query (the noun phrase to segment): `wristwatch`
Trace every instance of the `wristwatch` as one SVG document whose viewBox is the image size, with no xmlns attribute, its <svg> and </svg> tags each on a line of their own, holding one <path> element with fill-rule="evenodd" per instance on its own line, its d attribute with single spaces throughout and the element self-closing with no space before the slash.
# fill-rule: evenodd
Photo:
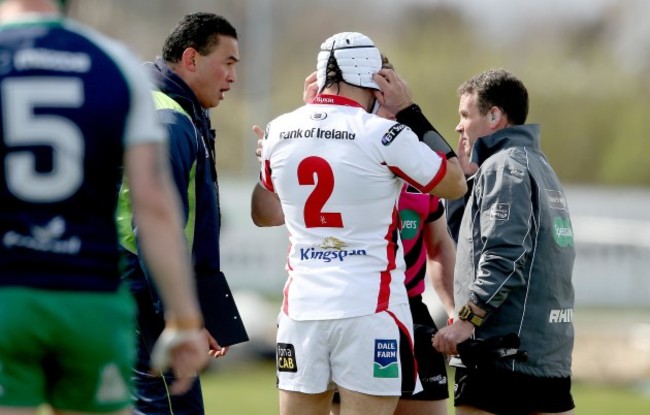
<svg viewBox="0 0 650 415">
<path fill-rule="evenodd" d="M 468 321 L 469 322 L 476 327 L 480 327 L 484 322 L 484 318 L 477 315 L 473 312 L 469 305 L 465 304 L 460 310 L 458 315 L 460 320 Z"/>
</svg>

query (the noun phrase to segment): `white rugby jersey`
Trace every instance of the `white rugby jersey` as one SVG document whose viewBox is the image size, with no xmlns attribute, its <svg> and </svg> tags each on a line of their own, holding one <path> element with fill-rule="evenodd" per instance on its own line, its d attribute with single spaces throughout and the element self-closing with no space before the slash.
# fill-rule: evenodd
<svg viewBox="0 0 650 415">
<path fill-rule="evenodd" d="M 295 320 L 338 319 L 372 314 L 408 301 L 404 283 L 404 259 L 398 230 L 399 220 L 396 202 L 404 181 L 427 193 L 445 176 L 446 160 L 421 143 L 413 132 L 403 125 L 368 113 L 357 103 L 341 96 L 320 95 L 313 102 L 275 119 L 267 125 L 262 154 L 262 182 L 267 189 L 277 193 L 281 201 L 289 234 L 290 244 L 287 263 L 288 278 L 284 288 L 283 312 Z"/>
</svg>

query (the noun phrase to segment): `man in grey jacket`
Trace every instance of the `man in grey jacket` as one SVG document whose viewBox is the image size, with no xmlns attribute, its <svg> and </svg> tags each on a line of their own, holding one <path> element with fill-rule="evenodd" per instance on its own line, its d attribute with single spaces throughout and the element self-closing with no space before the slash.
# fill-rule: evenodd
<svg viewBox="0 0 650 415">
<path fill-rule="evenodd" d="M 575 254 L 571 222 L 564 192 L 557 177 L 540 147 L 540 126 L 525 123 L 528 111 L 528 93 L 522 82 L 504 69 L 485 71 L 465 82 L 458 90 L 460 122 L 456 128 L 462 140 L 467 140 L 471 146 L 471 160 L 480 168 L 470 179 L 473 183 L 460 226 L 455 274 L 455 298 L 457 317 L 452 325 L 440 330 L 433 339 L 434 348 L 452 355 L 458 354 L 457 345 L 473 335 L 478 340 L 485 340 L 514 333 L 520 337 L 521 349 L 528 352 L 527 361 L 501 359 L 494 363 L 456 368 L 456 414 L 573 414 L 574 403 L 571 394 L 571 357 L 574 339 L 573 321 L 574 295 L 572 275 Z"/>
</svg>

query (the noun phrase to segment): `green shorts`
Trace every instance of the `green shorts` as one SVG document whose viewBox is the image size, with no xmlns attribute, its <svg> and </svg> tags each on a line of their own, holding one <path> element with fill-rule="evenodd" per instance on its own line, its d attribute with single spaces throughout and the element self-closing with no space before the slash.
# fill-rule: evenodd
<svg viewBox="0 0 650 415">
<path fill-rule="evenodd" d="M 118 411 L 131 406 L 131 372 L 135 357 L 135 307 L 133 299 L 127 289 L 122 289 L 115 293 L 100 293 L 38 290 L 21 287 L 1 287 L 0 292 L 0 406 L 33 408 L 47 402 L 55 409 L 72 411 L 101 413 Z"/>
</svg>

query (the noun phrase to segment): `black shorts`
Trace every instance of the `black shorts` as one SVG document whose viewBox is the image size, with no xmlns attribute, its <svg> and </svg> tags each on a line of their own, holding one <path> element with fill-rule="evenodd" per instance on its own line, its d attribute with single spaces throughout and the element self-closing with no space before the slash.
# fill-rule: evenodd
<svg viewBox="0 0 650 415">
<path fill-rule="evenodd" d="M 415 355 L 418 367 L 418 374 L 423 387 L 423 391 L 414 395 L 408 396 L 402 396 L 402 399 L 413 400 L 439 400 L 449 398 L 447 370 L 444 356 L 433 348 L 430 334 L 426 336 L 423 331 L 416 330 L 414 336 L 414 341 Z M 435 324 L 426 305 L 422 300 L 422 296 L 416 296 L 409 299 L 414 324 L 436 328 Z"/>
<path fill-rule="evenodd" d="M 571 377 L 553 378 L 536 377 L 519 373 L 495 369 L 474 371 L 461 368 L 457 368 L 455 378 L 455 406 L 469 405 L 493 413 L 503 415 L 521 415 L 533 412 L 553 413 L 569 411 L 575 407 L 571 392 Z"/>
</svg>

